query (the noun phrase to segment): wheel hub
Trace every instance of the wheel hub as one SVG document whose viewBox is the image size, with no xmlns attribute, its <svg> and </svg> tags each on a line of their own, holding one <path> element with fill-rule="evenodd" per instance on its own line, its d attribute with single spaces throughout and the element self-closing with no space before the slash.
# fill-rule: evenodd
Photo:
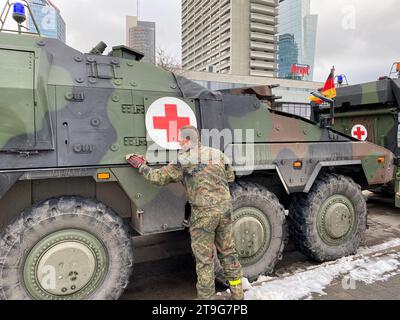
<svg viewBox="0 0 400 320">
<path fill-rule="evenodd" d="M 24 267 L 24 279 L 25 285 L 29 293 L 36 299 L 83 299 L 90 295 L 102 281 L 107 271 L 108 264 L 106 250 L 99 240 L 87 232 L 79 230 L 63 230 L 49 235 L 40 241 L 33 248 L 27 258 Z"/>
<path fill-rule="evenodd" d="M 83 244 L 74 242 L 65 242 L 56 245 L 46 252 L 39 260 L 37 266 L 37 278 L 42 287 L 47 289 L 51 294 L 64 296 L 80 290 L 88 283 L 94 274 L 96 263 L 94 254 L 88 247 Z M 47 270 L 50 272 L 54 270 L 57 276 L 53 287 L 51 285 L 51 279 L 48 279 L 48 273 L 42 272 Z"/>
<path fill-rule="evenodd" d="M 247 207 L 245 208 L 240 208 L 234 212 L 234 235 L 237 252 L 241 261 L 244 266 L 253 264 L 258 260 L 269 247 L 271 234 L 271 229 L 268 221 L 264 214 L 259 209 Z"/>
<path fill-rule="evenodd" d="M 334 195 L 325 201 L 321 207 L 320 212 L 319 210 L 317 225 L 319 234 L 326 243 L 333 245 L 337 245 L 343 243 L 351 232 L 354 226 L 355 218 L 355 213 L 354 208 L 351 202 L 347 197 L 340 195 Z"/>
</svg>

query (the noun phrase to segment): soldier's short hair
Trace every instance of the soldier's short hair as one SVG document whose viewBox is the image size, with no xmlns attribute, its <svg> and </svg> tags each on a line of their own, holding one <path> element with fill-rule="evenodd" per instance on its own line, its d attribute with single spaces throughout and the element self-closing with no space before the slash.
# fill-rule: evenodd
<svg viewBox="0 0 400 320">
<path fill-rule="evenodd" d="M 191 141 L 194 144 L 198 144 L 200 139 L 200 135 L 198 129 L 195 127 L 191 125 L 187 126 L 185 126 L 180 129 L 180 134 L 181 138 L 187 139 Z"/>
</svg>

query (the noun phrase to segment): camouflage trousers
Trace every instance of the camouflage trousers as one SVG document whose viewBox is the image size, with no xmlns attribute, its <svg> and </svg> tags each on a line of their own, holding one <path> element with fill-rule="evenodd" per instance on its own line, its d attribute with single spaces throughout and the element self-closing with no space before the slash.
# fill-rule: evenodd
<svg viewBox="0 0 400 320">
<path fill-rule="evenodd" d="M 216 247 L 217 256 L 221 263 L 225 277 L 229 281 L 236 281 L 242 278 L 242 270 L 234 244 L 232 218 L 232 206 L 231 204 L 208 208 L 201 207 L 193 207 L 190 222 L 191 245 L 196 261 L 197 283 L 197 289 L 198 299 L 215 299 L 215 276 L 214 255 Z"/>
</svg>

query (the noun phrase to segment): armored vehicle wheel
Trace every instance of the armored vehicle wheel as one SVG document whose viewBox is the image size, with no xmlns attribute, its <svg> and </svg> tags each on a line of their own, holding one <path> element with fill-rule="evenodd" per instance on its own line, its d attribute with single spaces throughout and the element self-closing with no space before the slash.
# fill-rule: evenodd
<svg viewBox="0 0 400 320">
<path fill-rule="evenodd" d="M 361 189 L 353 180 L 345 176 L 339 175 L 325 174 L 318 179 L 308 194 L 297 195 L 291 205 L 289 217 L 290 232 L 298 248 L 307 256 L 320 262 L 334 260 L 344 256 L 354 254 L 360 245 L 366 230 L 367 216 L 367 211 L 366 202 L 362 194 Z"/>
<path fill-rule="evenodd" d="M 47 200 L 23 211 L 19 217 L 4 230 L 0 236 L 0 299 L 46 299 L 53 300 L 76 299 L 117 299 L 127 285 L 132 268 L 133 260 L 132 244 L 130 236 L 122 220 L 111 209 L 96 201 L 75 197 L 63 197 Z"/>
<path fill-rule="evenodd" d="M 276 264 L 281 258 L 287 235 L 286 222 L 284 208 L 279 202 L 276 196 L 263 187 L 257 184 L 240 182 L 236 184 L 232 189 L 233 205 L 233 229 L 236 247 L 243 269 L 244 276 L 251 281 L 256 279 L 261 275 L 267 274 L 272 272 Z"/>
</svg>

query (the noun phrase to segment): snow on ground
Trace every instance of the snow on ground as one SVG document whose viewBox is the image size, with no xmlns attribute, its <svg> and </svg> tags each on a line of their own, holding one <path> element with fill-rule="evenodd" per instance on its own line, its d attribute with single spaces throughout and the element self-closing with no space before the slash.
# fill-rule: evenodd
<svg viewBox="0 0 400 320">
<path fill-rule="evenodd" d="M 357 255 L 342 258 L 333 262 L 328 262 L 317 266 L 309 267 L 306 271 L 301 270 L 291 275 L 279 278 L 269 277 L 261 277 L 255 282 L 251 284 L 245 278 L 243 282 L 246 300 L 290 300 L 311 299 L 313 294 L 326 295 L 324 291 L 335 279 L 342 278 L 345 285 L 351 285 L 351 281 L 356 283 L 357 281 L 369 284 L 379 281 L 385 281 L 394 276 L 400 274 L 400 253 L 393 249 L 400 246 L 400 239 L 394 239 L 382 244 L 367 248 L 363 248 L 358 251 Z"/>
</svg>

